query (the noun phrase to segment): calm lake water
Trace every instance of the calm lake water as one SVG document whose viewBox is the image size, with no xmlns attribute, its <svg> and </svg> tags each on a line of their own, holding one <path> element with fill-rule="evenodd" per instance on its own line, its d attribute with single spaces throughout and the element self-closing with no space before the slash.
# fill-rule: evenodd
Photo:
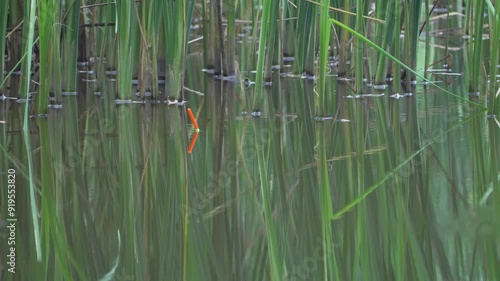
<svg viewBox="0 0 500 281">
<path fill-rule="evenodd" d="M 327 82 L 327 116 L 316 116 L 315 81 L 282 76 L 276 71 L 271 86 L 265 88 L 262 102 L 253 107 L 251 100 L 255 86 L 241 81 L 219 81 L 203 72 L 200 56 L 194 54 L 190 59 L 185 92 L 185 106 L 158 104 L 116 103 L 116 83 L 111 74 L 98 81 L 92 73 L 81 73 L 81 90 L 75 95 L 67 95 L 43 117 L 32 117 L 24 124 L 24 104 L 4 99 L 0 112 L 1 125 L 2 219 L 0 226 L 2 241 L 11 234 L 6 226 L 6 185 L 9 168 L 15 173 L 16 275 L 6 274 L 8 245 L 2 242 L 1 269 L 6 280 L 96 280 L 115 273 L 115 280 L 182 280 L 184 275 L 189 280 L 270 280 L 271 270 L 269 248 L 275 238 L 275 253 L 284 264 L 285 280 L 356 280 L 481 280 L 489 266 L 498 266 L 499 225 L 487 203 L 493 200 L 492 181 L 498 180 L 499 171 L 487 168 L 498 159 L 498 126 L 481 111 L 420 82 L 409 88 L 376 90 L 367 86 L 364 96 L 355 96 L 351 84 L 332 75 Z M 443 63 L 436 65 L 427 77 L 452 92 L 467 99 L 462 50 L 456 50 L 449 61 L 451 68 L 439 70 Z M 327 183 L 332 204 L 330 218 L 332 248 L 326 248 L 322 234 L 325 229 L 320 165 L 324 153 L 326 159 Z M 324 252 L 334 257 L 328 278 L 324 272 Z M 192 109 L 200 129 L 197 134 L 185 110 Z M 445 56 L 444 49 L 434 48 L 432 57 L 437 60 Z M 37 247 L 51 258 L 37 261 Z M 29 140 L 23 138 L 23 125 L 28 126 Z M 269 204 L 273 219 L 266 218 L 265 209 Z M 255 76 L 242 70 L 242 76 L 254 80 Z M 473 100 L 484 103 L 483 94 Z M 33 187 L 28 184 L 28 174 L 33 178 Z"/>
</svg>

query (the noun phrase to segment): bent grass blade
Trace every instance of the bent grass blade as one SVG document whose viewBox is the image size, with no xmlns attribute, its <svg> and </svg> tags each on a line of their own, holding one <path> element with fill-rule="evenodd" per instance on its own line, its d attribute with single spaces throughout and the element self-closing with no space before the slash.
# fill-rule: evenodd
<svg viewBox="0 0 500 281">
<path fill-rule="evenodd" d="M 468 100 L 458 95 L 454 94 L 447 90 L 439 86 L 435 83 L 427 79 L 422 75 L 418 73 L 402 62 L 377 45 L 373 42 L 354 30 L 342 23 L 330 17 L 330 21 L 347 31 L 360 40 L 364 42 L 372 47 L 388 58 L 418 77 L 424 81 L 432 85 L 438 89 L 451 96 L 452 96 L 461 101 L 469 104 L 474 105 L 484 110 L 486 110 L 485 106 Z"/>
</svg>

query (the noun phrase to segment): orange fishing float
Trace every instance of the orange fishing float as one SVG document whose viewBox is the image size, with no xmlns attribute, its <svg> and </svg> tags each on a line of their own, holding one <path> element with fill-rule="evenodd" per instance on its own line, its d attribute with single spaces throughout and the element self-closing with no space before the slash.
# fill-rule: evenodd
<svg viewBox="0 0 500 281">
<path fill-rule="evenodd" d="M 195 132 L 191 141 L 188 149 L 188 153 L 191 153 L 193 149 L 196 142 L 198 136 L 198 132 L 196 132 L 196 134 Z"/>
<path fill-rule="evenodd" d="M 197 133 L 199 131 L 199 127 L 198 126 L 195 118 L 190 108 L 188 108 L 187 111 L 192 123 L 193 123 L 194 127 Z"/>
</svg>

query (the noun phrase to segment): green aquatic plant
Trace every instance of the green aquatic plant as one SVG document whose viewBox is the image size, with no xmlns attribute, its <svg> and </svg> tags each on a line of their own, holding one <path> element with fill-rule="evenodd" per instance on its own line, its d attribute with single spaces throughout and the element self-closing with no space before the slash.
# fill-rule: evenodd
<svg viewBox="0 0 500 281">
<path fill-rule="evenodd" d="M 59 8 L 59 3 L 54 0 L 42 1 L 37 6 L 37 14 L 39 41 L 39 61 L 40 65 L 39 70 L 39 92 L 37 96 L 37 111 L 44 114 L 47 110 L 49 102 L 49 95 L 51 88 L 60 95 L 60 73 L 59 65 L 54 65 L 59 59 L 55 57 L 59 55 L 60 44 L 59 37 L 60 39 Z"/>
<path fill-rule="evenodd" d="M 3 1 L 0 5 L 0 55 L 4 56 L 6 48 L 6 41 L 7 23 L 7 19 L 9 8 L 9 1 Z M 2 59 L 0 62 L 0 81 L 4 82 L 5 70 L 5 60 L 2 56 Z M 0 89 L 1 91 L 1 86 Z"/>
<path fill-rule="evenodd" d="M 190 32 L 190 24 L 192 20 L 195 2 L 194 0 L 189 0 L 187 1 L 168 1 L 165 8 L 166 12 L 162 19 L 162 37 L 165 50 L 166 76 L 165 90 L 169 89 L 168 94 L 177 97 L 182 97 L 183 89 L 184 77 L 188 40 Z M 171 39 L 175 37 L 175 41 Z"/>
<path fill-rule="evenodd" d="M 164 7 L 165 1 L 144 1 L 140 7 L 140 25 L 139 25 L 141 33 L 140 42 L 140 60 L 138 74 L 139 86 L 140 94 L 144 97 L 146 91 L 151 91 L 155 98 L 159 98 L 158 79 L 159 74 L 158 67 L 158 60 L 159 62 L 158 52 L 159 36 L 162 16 L 164 12 Z"/>
<path fill-rule="evenodd" d="M 117 46 L 118 52 L 117 57 L 118 95 L 120 99 L 128 99 L 132 97 L 131 81 L 132 81 L 133 72 L 136 66 L 137 57 L 136 50 L 137 46 L 136 44 L 138 36 L 137 27 L 137 20 L 135 12 L 135 1 L 119 1 L 115 3 L 116 9 L 115 31 L 117 36 Z"/>
<path fill-rule="evenodd" d="M 49 108 L 47 120 L 29 121 L 29 102 L 22 105 L 22 118 L 15 103 L 1 138 L 2 164 L 7 161 L 20 172 L 20 190 L 28 190 L 19 199 L 20 242 L 19 257 L 34 266 L 6 279 L 36 280 L 40 275 L 49 280 L 171 279 L 176 280 L 415 280 L 498 279 L 498 225 L 493 218 L 500 202 L 494 191 L 498 189 L 498 123 L 493 115 L 498 113 L 498 82 L 486 84 L 489 101 L 464 98 L 460 86 L 428 81 L 435 77 L 416 68 L 416 61 L 430 60 L 434 53 L 416 56 L 418 40 L 427 40 L 417 34 L 422 25 L 420 9 L 430 1 L 183 1 L 94 1 L 72 1 L 61 2 L 52 15 L 41 18 L 43 63 L 50 65 L 41 78 L 40 89 L 75 91 L 77 45 L 85 44 L 87 55 L 98 58 L 88 66 L 96 69 L 96 87 L 88 88 L 83 100 L 63 96 L 64 109 L 55 113 Z M 134 98 L 131 80 L 137 70 L 142 91 L 156 91 L 156 60 L 164 55 L 167 74 L 166 95 L 186 97 L 202 129 L 192 135 L 185 108 L 115 104 L 116 92 L 121 100 Z M 23 56 L 23 96 L 30 94 L 30 77 L 37 34 L 35 1 L 24 7 L 26 15 Z M 218 54 L 219 74 L 231 75 L 235 59 L 243 67 L 240 73 L 252 79 L 256 68 L 256 85 L 215 80 L 198 70 L 212 64 L 213 52 Z M 271 65 L 279 63 L 283 52 L 296 58 L 294 72 L 314 75 L 314 79 L 274 79 Z M 381 92 L 384 97 L 356 99 L 364 86 L 363 77 L 381 84 L 392 70 L 395 88 Z M 415 86 L 418 94 L 401 100 L 385 97 L 399 90 L 400 70 L 429 84 Z M 478 69 L 483 65 L 494 78 L 499 55 L 489 50 L 497 50 L 498 40 L 484 41 Z M 192 33 L 201 36 L 189 27 L 193 18 L 202 19 L 205 63 L 197 62 L 201 55 L 188 56 L 188 50 L 199 51 L 199 46 L 188 45 Z M 498 2 L 486 1 L 490 39 L 499 37 Z M 339 74 L 355 75 L 355 87 L 330 77 L 335 71 L 333 53 L 339 61 Z M 236 41 L 239 25 L 252 23 L 240 43 Z M 118 67 L 118 84 L 105 74 L 106 67 Z M 196 148 L 188 147 L 190 137 L 198 137 Z M 198 94 L 185 93 L 184 83 Z M 431 30 L 426 6 L 426 31 Z M 368 18 L 374 6 L 376 22 Z M 89 41 L 80 42 L 79 30 Z M 272 77 L 273 87 L 263 87 Z M 45 113 L 47 104 L 35 110 Z M 400 30 L 405 29 L 405 39 L 400 39 Z M 255 118 L 245 112 L 254 109 Z M 343 7 L 342 13 L 332 7 Z"/>
<path fill-rule="evenodd" d="M 488 8 L 488 16 L 490 28 L 489 27 L 490 45 L 490 64 L 489 75 L 490 79 L 488 90 L 488 96 L 489 102 L 488 107 L 488 111 L 490 114 L 494 114 L 498 116 L 500 113 L 500 96 L 498 92 L 500 88 L 497 79 L 492 79 L 493 77 L 497 77 L 498 70 L 499 54 L 495 50 L 499 50 L 500 30 L 500 10 L 499 6 L 500 2 L 496 0 L 496 8 L 490 0 L 486 1 Z"/>
<path fill-rule="evenodd" d="M 485 5 L 485 1 L 477 1 L 470 4 L 475 6 L 473 7 L 469 6 L 470 10 L 466 11 L 468 15 L 474 19 L 471 22 L 470 35 L 471 41 L 469 45 L 470 60 L 469 61 L 469 69 L 471 74 L 469 78 L 469 93 L 480 91 L 480 83 L 485 79 L 478 73 L 481 73 L 483 40 L 482 40 L 484 17 Z"/>
<path fill-rule="evenodd" d="M 85 39 L 80 28 L 80 18 L 81 0 L 73 0 L 71 1 L 66 1 L 60 4 L 61 6 L 62 21 L 61 26 L 62 37 L 61 48 L 61 73 L 62 77 L 61 86 L 63 91 L 70 92 L 77 92 L 77 66 L 78 54 L 83 51 L 78 48 L 87 42 L 81 39 Z M 54 38 L 55 41 L 58 38 Z"/>
<path fill-rule="evenodd" d="M 456 98 L 456 99 L 476 106 L 483 110 L 486 109 L 483 105 L 468 100 L 441 87 L 435 83 L 426 79 L 420 74 L 414 70 L 409 66 L 405 64 L 377 45 L 368 39 L 364 36 L 358 33 L 354 30 L 343 24 L 333 19 L 330 19 L 333 23 L 341 27 L 351 33 L 357 38 L 361 40 L 375 49 L 392 61 L 402 67 L 413 75 L 425 81 L 447 94 Z"/>
</svg>

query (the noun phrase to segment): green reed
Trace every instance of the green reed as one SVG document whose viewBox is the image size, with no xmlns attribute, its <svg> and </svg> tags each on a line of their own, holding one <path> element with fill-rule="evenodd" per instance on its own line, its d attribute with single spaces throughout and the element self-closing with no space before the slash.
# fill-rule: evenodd
<svg viewBox="0 0 500 281">
<path fill-rule="evenodd" d="M 264 68 L 264 79 L 267 83 L 271 81 L 272 70 L 273 64 L 281 65 L 281 45 L 282 45 L 279 34 L 280 33 L 279 22 L 279 11 L 280 1 L 272 1 L 271 3 L 268 22 L 262 22 L 263 25 L 268 25 L 267 29 L 268 31 L 266 35 L 265 63 Z M 279 57 L 279 59 L 275 58 Z"/>
<path fill-rule="evenodd" d="M 491 114 L 495 114 L 498 116 L 500 113 L 500 95 L 496 95 L 499 88 L 498 80 L 492 77 L 497 77 L 498 70 L 499 54 L 494 50 L 498 50 L 499 46 L 500 32 L 500 6 L 498 5 L 500 1 L 496 1 L 496 7 L 494 7 L 491 1 L 486 1 L 488 8 L 488 14 L 490 29 L 490 62 L 491 60 L 489 73 L 490 81 L 488 95 L 489 98 L 488 111 Z"/>
<path fill-rule="evenodd" d="M 351 71 L 350 66 L 347 65 L 347 61 L 350 59 L 349 44 L 350 37 L 348 32 L 340 28 L 338 29 L 339 43 L 339 52 L 338 56 L 339 60 L 339 64 L 338 69 L 339 75 L 343 75 L 350 74 Z M 337 20 L 351 27 L 351 21 L 350 23 L 351 16 L 345 13 Z M 351 1 L 343 1 L 343 7 L 342 7 L 344 11 L 351 11 Z M 342 3 L 342 1 L 339 2 Z"/>
<path fill-rule="evenodd" d="M 326 81 L 327 65 L 329 58 L 329 50 L 328 50 L 330 38 L 331 28 L 331 24 L 329 21 L 329 2 L 323 0 L 320 12 L 320 17 L 319 24 L 320 22 L 319 37 L 319 55 L 317 64 L 318 68 L 318 101 L 316 102 L 318 114 L 327 114 L 328 110 L 325 106 L 326 106 L 325 99 L 326 101 Z"/>
<path fill-rule="evenodd" d="M 425 139 L 423 132 L 432 132 L 432 127 L 419 118 L 423 97 L 412 97 L 402 102 L 383 99 L 363 100 L 336 98 L 349 90 L 347 86 L 327 82 L 328 45 L 336 46 L 332 23 L 339 30 L 341 69 L 348 71 L 349 49 L 354 46 L 357 93 L 361 88 L 361 77 L 371 78 L 362 61 L 366 53 L 375 54 L 375 81 L 382 82 L 391 63 L 395 65 L 394 79 L 399 82 L 399 67 L 427 82 L 415 69 L 419 5 L 424 1 L 390 1 L 384 13 L 384 1 L 376 1 L 377 18 L 385 18 L 385 25 L 377 25 L 374 39 L 368 33 L 370 22 L 362 19 L 368 4 L 361 1 L 345 1 L 346 11 L 355 6 L 361 14 L 328 17 L 330 0 L 322 0 L 319 5 L 302 1 L 263 1 L 262 20 L 250 2 L 242 4 L 251 7 L 255 26 L 249 49 L 259 43 L 256 88 L 247 88 L 210 79 L 203 85 L 197 84 L 207 95 L 190 101 L 206 131 L 201 133 L 193 154 L 185 154 L 189 134 L 184 111 L 176 108 L 153 110 L 148 107 L 115 107 L 113 93 L 96 98 L 89 94 L 86 101 L 96 107 L 86 110 L 82 135 L 77 100 L 66 100 L 64 112 L 38 124 L 39 136 L 29 135 L 27 103 L 25 109 L 23 134 L 30 179 L 30 194 L 22 200 L 30 205 L 32 236 L 22 237 L 36 246 L 23 248 L 22 254 L 33 262 L 34 268 L 22 273 L 27 281 L 41 275 L 51 280 L 105 280 L 122 279 L 160 280 L 167 276 L 173 280 L 429 280 L 462 278 L 496 280 L 499 274 L 496 268 L 498 227 L 491 215 L 497 213 L 498 197 L 488 191 L 498 189 L 498 128 L 493 119 L 488 119 L 488 139 L 484 138 L 484 106 L 468 100 L 442 84 L 431 84 L 447 94 L 434 98 L 461 102 L 449 110 L 448 114 L 477 114 L 471 129 L 471 157 L 459 163 L 473 163 L 446 171 L 439 165 L 448 159 L 432 151 L 440 145 L 454 151 L 462 136 L 448 135 L 466 122 L 455 122 L 438 135 Z M 90 30 L 87 35 L 96 39 L 92 52 L 115 65 L 115 55 L 106 49 L 118 41 L 118 91 L 120 98 L 131 98 L 130 80 L 139 61 L 139 77 L 153 76 L 152 81 L 145 81 L 141 91 L 156 85 L 155 59 L 165 53 L 169 94 L 180 95 L 183 90 L 191 19 L 194 15 L 196 1 L 169 1 L 162 4 L 153 0 L 140 3 L 120 1 L 116 7 L 94 8 L 93 16 L 104 21 L 117 17 L 117 35 L 108 27 Z M 58 72 L 57 55 L 72 61 L 62 65 L 66 91 L 73 88 L 75 54 L 70 50 L 77 39 L 77 0 L 43 20 L 43 49 L 50 71 Z M 437 217 L 447 211 L 442 202 L 436 203 L 444 195 L 431 188 L 432 173 L 437 167 L 454 186 L 463 170 L 473 170 L 473 183 L 457 182 L 464 190 L 449 190 L 446 199 L 465 206 L 463 211 L 490 228 L 478 229 L 473 240 L 458 234 L 443 237 Z M 230 75 L 234 38 L 239 8 L 229 1 L 221 1 L 212 10 L 210 21 L 218 21 L 217 26 L 205 35 L 205 40 L 218 44 L 220 74 Z M 317 80 L 273 80 L 273 88 L 262 88 L 263 82 L 270 77 L 274 48 L 290 42 L 290 37 L 296 42 L 287 49 L 295 51 L 297 73 L 317 74 Z M 25 77 L 29 77 L 34 36 L 35 15 L 31 9 L 31 21 L 27 21 Z M 255 94 L 253 108 L 262 107 L 263 118 L 241 118 L 240 112 L 247 109 L 243 95 Z M 338 112 L 338 118 L 352 119 L 356 122 L 315 122 L 314 116 Z M 400 49 L 401 3 L 404 7 L 407 38 Z M 118 92 L 112 83 L 103 79 L 98 84 L 106 94 Z M 64 22 L 60 54 L 46 46 L 57 48 L 59 21 Z M 42 89 L 54 81 L 58 74 L 44 73 Z M 498 27 L 498 12 L 490 12 L 489 25 Z M 489 87 L 491 114 L 499 104 L 491 105 L 496 82 Z M 221 32 L 223 15 L 228 15 L 227 37 Z M 279 37 L 280 29 L 293 33 L 283 40 Z M 457 253 L 446 250 L 448 242 L 456 245 Z M 445 135 L 451 139 L 442 145 L 439 141 Z M 35 179 L 40 177 L 42 188 L 36 188 Z M 297 20 L 279 21 L 297 14 Z M 498 36 L 498 31 L 492 28 L 490 37 Z M 41 148 L 33 152 L 30 141 Z M 199 81 L 199 72 L 188 79 Z M 491 54 L 492 61 L 498 61 L 498 54 Z M 491 41 L 492 51 L 499 42 Z"/>
<path fill-rule="evenodd" d="M 389 59 L 394 63 L 400 66 L 413 75 L 427 82 L 448 95 L 455 97 L 456 99 L 478 107 L 484 110 L 485 108 L 484 106 L 473 101 L 468 100 L 459 95 L 453 93 L 445 89 L 433 82 L 428 80 L 419 73 L 412 69 L 412 68 L 396 58 L 392 55 L 384 50 L 368 39 L 364 36 L 340 22 L 333 19 L 330 19 L 331 22 L 339 26 L 352 34 L 357 38 L 361 40 L 370 46 L 375 49 Z"/>
<path fill-rule="evenodd" d="M 405 17 L 404 18 L 405 27 L 404 46 L 404 60 L 408 66 L 412 69 L 416 69 L 417 59 L 417 52 L 418 42 L 420 23 L 420 16 L 422 4 L 423 1 L 419 0 L 412 1 L 408 1 L 404 2 L 403 8 Z M 413 74 L 408 73 L 404 82 L 406 85 L 410 85 L 411 80 L 417 79 Z"/>
<path fill-rule="evenodd" d="M 37 111 L 41 113 L 46 112 L 49 101 L 49 95 L 52 86 L 52 89 L 60 93 L 60 84 L 55 84 L 61 80 L 53 81 L 56 75 L 51 75 L 51 73 L 57 73 L 58 78 L 61 72 L 56 70 L 59 66 L 54 64 L 58 60 L 55 56 L 59 55 L 58 49 L 60 45 L 59 43 L 60 31 L 60 25 L 58 21 L 59 15 L 59 8 L 58 1 L 51 0 L 49 1 L 41 1 L 37 7 L 38 29 L 40 39 L 39 42 L 39 61 L 40 65 L 39 72 L 39 91 L 37 97 Z"/>
<path fill-rule="evenodd" d="M 224 61 L 224 35 L 222 23 L 222 0 L 210 1 L 210 32 L 211 36 L 209 38 L 211 46 L 210 50 L 212 55 L 214 74 L 221 75 L 223 71 Z"/>
<path fill-rule="evenodd" d="M 256 37 L 249 43 L 254 44 L 258 42 L 260 51 L 265 53 L 263 58 L 257 57 L 258 81 L 270 79 L 272 65 L 280 63 L 282 52 L 295 55 L 295 72 L 315 75 L 315 64 L 319 47 L 318 3 L 305 1 L 274 1 L 264 10 L 259 24 L 258 15 L 251 2 L 212 1 L 209 7 L 202 3 L 204 57 L 207 68 L 215 62 L 217 74 L 234 75 L 234 51 L 236 30 L 235 21 L 237 16 L 254 20 L 254 34 L 265 34 L 258 41 Z M 117 57 L 119 92 L 128 91 L 133 74 L 138 71 L 140 93 L 151 90 L 156 96 L 158 71 L 156 62 L 161 55 L 165 56 L 168 88 L 174 92 L 173 96 L 180 95 L 191 22 L 196 1 L 169 1 L 165 3 L 151 0 L 135 3 L 120 3 L 105 6 L 97 5 L 91 9 L 93 16 L 88 16 L 88 7 L 81 18 L 89 23 L 108 22 L 111 17 L 116 20 L 115 27 L 118 50 Z M 80 1 L 76 0 L 63 3 L 43 2 L 39 10 L 40 22 L 40 41 L 41 57 L 39 111 L 47 105 L 48 92 L 54 92 L 58 98 L 62 89 L 74 91 L 74 84 L 76 47 L 80 39 L 78 24 Z M 341 2 L 335 1 L 328 3 L 344 8 L 343 14 L 336 13 L 333 17 L 340 19 L 342 23 L 364 33 L 363 27 L 367 32 L 375 25 L 376 44 L 385 49 L 399 52 L 398 41 L 392 42 L 399 34 L 403 22 L 398 20 L 401 15 L 399 1 L 389 1 L 388 6 L 382 1 L 375 1 L 376 18 L 385 18 L 385 25 L 364 19 L 370 5 L 353 0 Z M 355 68 L 356 85 L 361 85 L 363 77 L 371 78 L 370 68 L 364 67 L 364 57 L 373 52 L 366 49 L 363 42 L 359 41 L 340 28 L 330 39 L 330 53 L 338 52 L 339 64 L 338 73 L 344 74 Z M 422 1 L 412 1 L 403 5 L 406 33 L 404 45 L 405 55 L 399 58 L 413 68 L 416 57 L 417 34 Z M 378 53 L 378 60 L 369 59 L 369 66 L 376 66 L 372 73 L 376 83 L 382 83 L 391 62 Z M 108 66 L 114 66 L 115 54 L 108 54 L 101 44 L 97 49 L 97 54 L 107 56 Z M 348 51 L 352 46 L 356 52 L 352 68 L 346 64 L 350 57 Z M 85 35 L 91 40 L 97 32 L 91 31 Z M 223 16 L 227 16 L 227 31 L 223 24 Z M 354 7 L 357 17 L 347 13 Z M 132 97 L 128 94 L 120 94 L 121 98 Z M 98 4 L 95 0 L 84 4 Z M 260 76 L 260 71 L 264 71 L 263 80 Z M 207 56 L 211 52 L 218 57 Z M 254 63 L 242 63 L 248 67 Z M 161 43 L 157 40 L 161 32 Z M 264 33 L 258 32 L 259 26 Z M 59 44 L 61 34 L 63 42 Z M 169 40 L 176 37 L 180 40 Z"/>
<path fill-rule="evenodd" d="M 36 192 L 34 180 L 33 157 L 28 122 L 29 103 L 26 102 L 24 107 L 23 122 L 23 134 L 24 144 L 26 151 L 28 171 L 29 195 L 30 209 L 34 235 L 36 261 L 42 261 L 42 251 L 41 247 L 42 243 L 41 239 L 36 196 Z M 21 97 L 29 97 L 29 90 L 31 70 L 31 60 L 33 51 L 35 26 L 36 8 L 36 0 L 31 0 L 29 3 L 27 2 L 24 8 L 24 14 L 28 16 L 28 20 L 23 27 L 23 32 L 26 36 L 26 40 L 23 40 L 23 46 L 25 46 L 27 55 L 22 70 L 22 76 Z"/>
<path fill-rule="evenodd" d="M 268 36 L 269 30 L 269 23 L 271 20 L 271 15 L 273 8 L 273 1 L 267 0 L 262 0 L 262 7 L 263 5 L 261 23 L 259 36 L 258 51 L 257 63 L 256 84 L 256 92 L 253 99 L 253 109 L 257 105 L 262 103 L 263 99 L 262 100 L 263 84 L 264 80 L 265 60 L 267 53 L 266 48 L 270 47 L 267 43 Z"/>
<path fill-rule="evenodd" d="M 235 40 L 236 36 L 235 23 L 236 9 L 237 1 L 226 0 L 224 1 L 225 13 L 223 13 L 227 15 L 227 27 L 226 25 L 227 34 L 225 37 L 225 46 L 226 54 L 224 70 L 224 74 L 227 76 L 234 76 L 236 71 L 235 58 Z"/>
<path fill-rule="evenodd" d="M 330 221 L 330 215 L 332 208 L 332 204 L 328 168 L 326 146 L 326 141 L 327 135 L 325 131 L 325 127 L 323 124 L 316 133 L 316 137 L 318 144 L 318 158 L 317 162 L 319 174 L 318 173 L 320 189 L 319 193 L 321 198 L 320 202 L 322 243 L 326 249 L 332 249 L 333 245 L 332 236 L 332 227 Z M 330 34 L 332 25 L 329 21 L 329 0 L 325 0 L 321 2 L 319 25 L 320 24 L 319 42 L 318 71 L 318 95 L 316 103 L 316 111 L 321 115 L 326 115 L 330 108 L 326 108 L 326 83 L 327 63 L 329 60 L 329 50 Z M 335 251 L 331 252 L 323 250 L 321 254 L 323 258 L 323 274 L 325 280 L 334 280 L 335 273 L 337 270 L 337 265 L 335 257 Z M 337 108 L 334 103 L 333 109 Z"/>
<path fill-rule="evenodd" d="M 7 78 L 15 71 L 21 70 L 24 78 L 24 72 L 27 63 L 25 59 L 27 55 L 26 48 L 27 50 L 26 38 L 28 37 L 29 21 L 23 21 L 23 17 L 28 17 L 30 11 L 25 6 L 23 7 L 20 2 L 12 2 L 11 0 L 9 7 L 8 27 L 11 31 L 7 47 L 9 54 L 9 62 L 5 63 L 9 71 L 10 71 L 2 82 L 4 85 L 7 81 Z M 11 96 L 19 95 L 19 97 L 26 98 L 26 92 L 20 88 L 27 86 L 29 80 L 15 77 L 16 78 L 8 78 L 12 80 L 11 87 L 12 92 Z"/>
<path fill-rule="evenodd" d="M 80 12 L 81 0 L 75 0 L 71 1 L 67 1 L 63 4 L 61 4 L 62 18 L 62 27 L 61 25 L 63 39 L 61 45 L 61 60 L 62 86 L 64 91 L 76 92 L 77 88 L 77 62 L 79 46 L 86 43 L 80 41 L 80 37 L 81 31 L 79 27 L 80 23 Z"/>
<path fill-rule="evenodd" d="M 363 69 L 364 63 L 364 48 L 363 43 L 360 39 L 355 39 L 354 45 L 355 55 L 355 79 L 356 91 L 359 95 L 362 91 L 363 85 L 364 67 Z M 364 1 L 360 0 L 356 0 L 356 10 L 355 29 L 359 34 L 364 34 L 364 29 L 363 16 L 364 10 L 363 6 Z"/>
<path fill-rule="evenodd" d="M 187 49 L 187 44 L 190 32 L 190 25 L 193 14 L 195 1 L 190 0 L 188 1 L 168 1 L 166 8 L 166 15 L 162 19 L 162 36 L 164 45 L 166 62 L 166 89 L 170 89 L 172 96 L 182 96 L 186 55 Z M 172 38 L 176 38 L 176 40 L 172 40 Z"/>
<path fill-rule="evenodd" d="M 430 2 L 429 0 L 425 0 L 424 2 L 425 8 L 424 7 L 425 19 L 424 23 L 425 25 L 425 41 L 427 44 L 425 44 L 425 48 L 424 69 L 424 77 L 427 78 L 428 76 L 428 66 L 430 63 L 430 44 L 427 43 L 431 43 L 430 38 L 431 27 L 430 18 Z"/>
<path fill-rule="evenodd" d="M 474 20 L 470 22 L 472 26 L 471 30 L 471 40 L 469 49 L 470 51 L 470 64 L 469 68 L 471 72 L 469 79 L 469 92 L 477 92 L 481 89 L 480 85 L 481 81 L 485 81 L 479 73 L 482 73 L 481 69 L 483 40 L 482 39 L 484 19 L 485 1 L 477 1 L 468 13 L 472 16 Z"/>
<path fill-rule="evenodd" d="M 282 51 L 283 55 L 289 57 L 293 57 L 295 52 L 294 34 L 293 30 L 294 22 L 292 19 L 296 16 L 296 11 L 291 4 L 287 1 L 283 0 L 281 4 L 281 17 L 280 15 L 281 23 L 281 31 L 280 35 L 282 38 Z"/>
<path fill-rule="evenodd" d="M 3 83 L 5 74 L 5 61 L 4 56 L 6 48 L 6 41 L 7 21 L 7 17 L 9 9 L 9 1 L 3 1 L 0 5 L 0 55 L 2 56 L 2 60 L 0 62 L 0 83 Z M 0 86 L 0 90 L 2 89 Z"/>
<path fill-rule="evenodd" d="M 142 97 L 146 91 L 150 91 L 153 93 L 153 97 L 158 98 L 159 91 L 158 86 L 158 45 L 161 19 L 164 12 L 164 1 L 146 1 L 141 5 L 140 22 L 140 29 L 141 33 L 140 42 L 140 60 L 138 74 L 138 79 L 140 82 L 139 89 Z"/>
<path fill-rule="evenodd" d="M 116 9 L 115 31 L 117 32 L 118 50 L 118 62 L 117 67 L 118 85 L 118 95 L 120 99 L 128 99 L 132 97 L 131 82 L 137 56 L 136 51 L 136 39 L 138 35 L 137 28 L 137 19 L 135 13 L 136 5 L 134 1 L 119 1 L 115 3 Z"/>
<path fill-rule="evenodd" d="M 298 74 L 305 73 L 311 76 L 315 75 L 315 68 L 314 64 L 316 59 L 316 37 L 317 5 L 306 1 L 299 1 L 296 5 L 298 6 L 297 11 L 297 18 L 294 32 L 296 35 L 295 46 L 295 64 L 294 69 Z"/>
<path fill-rule="evenodd" d="M 395 4 L 394 3 L 395 16 L 394 23 L 395 21 L 393 35 L 394 33 L 394 41 L 393 45 L 394 53 L 394 57 L 402 61 L 402 52 L 399 38 L 401 31 L 401 27 L 399 23 L 401 22 L 401 13 L 398 11 L 401 11 L 401 1 L 394 0 Z M 394 66 L 392 72 L 393 80 L 393 84 L 396 89 L 401 83 L 401 66 L 398 64 L 393 64 Z"/>
<path fill-rule="evenodd" d="M 490 34 L 491 50 L 498 50 L 500 46 L 498 41 L 500 38 L 500 1 L 496 0 L 496 4 L 495 13 L 493 14 L 490 7 L 489 13 L 491 25 L 495 24 L 495 27 L 492 32 L 490 27 Z M 491 179 L 493 189 L 500 189 L 500 176 L 496 174 L 500 168 L 497 160 L 500 158 L 500 152 L 497 146 L 492 146 L 489 153 L 489 169 L 490 167 L 489 175 L 490 181 Z M 489 100 L 490 102 L 488 109 L 489 114 L 497 115 L 497 121 L 500 114 L 500 95 L 498 95 L 499 84 L 497 80 L 490 78 Z M 498 123 L 495 128 L 494 120 L 490 120 L 489 131 L 489 142 L 493 144 L 499 142 L 499 136 Z M 499 59 L 499 54 L 495 51 L 491 51 L 490 77 L 496 77 L 498 67 L 497 66 Z M 500 206 L 500 199 L 497 197 L 495 202 L 496 206 Z"/>
<path fill-rule="evenodd" d="M 399 1 L 394 0 L 389 2 L 386 7 L 383 2 L 384 1 L 379 1 L 376 3 L 377 7 L 383 6 L 381 9 L 377 9 L 376 14 L 376 18 L 382 18 L 382 16 L 385 16 L 385 24 L 375 23 L 375 39 L 379 39 L 376 41 L 377 45 L 386 50 L 387 50 L 393 46 L 393 41 L 399 42 L 399 37 L 400 29 L 397 29 L 396 20 L 396 15 L 399 15 L 398 10 L 395 6 L 396 1 L 399 5 Z M 385 81 L 390 62 L 386 61 L 382 54 L 377 52 L 377 62 L 374 81 L 375 84 L 381 84 L 385 83 Z M 395 52 L 400 47 L 395 47 L 393 49 Z M 399 57 L 396 54 L 395 57 Z M 394 76 L 398 76 L 396 73 Z"/>
</svg>

